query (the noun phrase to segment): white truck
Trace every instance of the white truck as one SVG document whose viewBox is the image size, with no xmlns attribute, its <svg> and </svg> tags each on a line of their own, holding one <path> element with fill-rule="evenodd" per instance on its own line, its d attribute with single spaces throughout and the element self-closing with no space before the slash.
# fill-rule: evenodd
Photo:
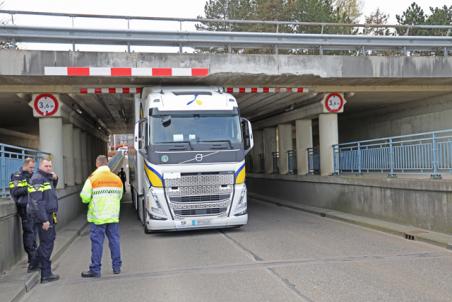
<svg viewBox="0 0 452 302">
<path fill-rule="evenodd" d="M 253 148 L 253 139 L 251 123 L 240 116 L 237 102 L 233 95 L 223 92 L 222 88 L 208 87 L 149 87 L 143 89 L 141 97 L 135 96 L 135 109 L 136 121 L 134 135 L 134 148 L 129 151 L 129 159 L 130 179 L 133 202 L 139 218 L 143 224 L 145 232 L 213 228 L 239 227 L 246 224 L 248 219 L 247 208 L 247 191 L 245 183 L 245 155 Z"/>
</svg>

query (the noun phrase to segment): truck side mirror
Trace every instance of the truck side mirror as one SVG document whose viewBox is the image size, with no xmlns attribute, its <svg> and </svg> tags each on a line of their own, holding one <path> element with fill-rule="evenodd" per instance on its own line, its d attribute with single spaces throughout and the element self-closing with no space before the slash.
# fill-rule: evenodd
<svg viewBox="0 0 452 302">
<path fill-rule="evenodd" d="M 241 124 L 243 140 L 244 143 L 245 155 L 253 148 L 254 144 L 252 129 L 252 127 L 250 121 L 244 118 L 241 118 Z"/>
</svg>

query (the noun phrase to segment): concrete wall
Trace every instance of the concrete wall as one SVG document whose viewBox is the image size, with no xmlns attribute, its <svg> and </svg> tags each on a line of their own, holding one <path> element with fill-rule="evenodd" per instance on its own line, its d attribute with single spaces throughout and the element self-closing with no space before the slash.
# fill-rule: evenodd
<svg viewBox="0 0 452 302">
<path fill-rule="evenodd" d="M 25 255 L 22 243 L 22 234 L 20 220 L 16 213 L 16 207 L 13 201 L 5 199 L 0 199 L 0 275 L 21 260 Z M 85 206 L 83 206 L 79 198 L 80 186 L 73 186 L 58 191 L 59 201 L 59 211 L 58 215 L 59 223 L 57 227 L 57 232 L 68 223 L 75 218 L 85 213 Z"/>
<path fill-rule="evenodd" d="M 389 106 L 383 109 L 373 111 L 353 116 L 349 116 L 345 113 L 340 117 L 339 124 L 339 128 L 340 142 L 344 142 L 364 139 L 377 138 L 402 135 L 425 132 L 436 130 L 452 129 L 452 95 L 449 94 L 444 96 L 429 99 L 411 103 L 409 106 L 405 105 Z"/>
<path fill-rule="evenodd" d="M 452 183 L 449 181 L 401 179 L 342 177 L 300 176 L 296 175 L 272 175 L 250 174 L 247 178 L 247 185 L 250 192 L 266 196 L 313 206 L 335 210 L 394 222 L 440 232 L 452 234 Z"/>
</svg>

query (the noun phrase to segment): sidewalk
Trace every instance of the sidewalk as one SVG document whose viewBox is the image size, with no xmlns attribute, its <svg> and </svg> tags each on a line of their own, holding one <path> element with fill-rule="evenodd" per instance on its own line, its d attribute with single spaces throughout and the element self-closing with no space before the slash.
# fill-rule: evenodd
<svg viewBox="0 0 452 302">
<path fill-rule="evenodd" d="M 0 277 L 0 301 L 4 302 L 11 301 L 19 301 L 22 296 L 40 282 L 40 272 L 27 273 L 27 264 L 25 260 L 23 260 L 12 268 L 6 275 Z M 56 240 L 52 256 L 52 267 L 54 270 L 57 266 L 56 261 L 64 252 L 76 238 L 80 235 L 87 224 L 86 219 L 86 215 L 79 215 L 81 216 L 75 219 L 61 230 L 57 228 Z"/>
<path fill-rule="evenodd" d="M 248 192 L 248 196 L 252 199 L 259 201 L 266 202 L 294 209 L 303 211 L 338 220 L 370 228 L 400 236 L 403 238 L 410 240 L 415 240 L 424 242 L 449 249 L 452 249 L 452 236 L 447 234 L 435 232 L 407 225 L 403 225 L 367 217 L 355 215 L 333 210 L 309 206 L 285 200 L 278 199 Z"/>
</svg>

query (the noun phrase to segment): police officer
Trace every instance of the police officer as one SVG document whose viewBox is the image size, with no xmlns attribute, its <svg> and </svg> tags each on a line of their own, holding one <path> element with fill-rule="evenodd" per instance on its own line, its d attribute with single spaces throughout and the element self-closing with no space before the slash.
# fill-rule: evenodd
<svg viewBox="0 0 452 302">
<path fill-rule="evenodd" d="M 90 223 L 91 255 L 91 263 L 88 271 L 80 273 L 83 278 L 101 277 L 101 263 L 105 234 L 108 238 L 112 261 L 113 274 L 120 274 L 122 264 L 120 252 L 119 218 L 120 210 L 120 202 L 123 194 L 122 183 L 119 177 L 115 174 L 111 172 L 107 164 L 108 161 L 105 155 L 99 155 L 96 160 L 96 169 L 86 181 L 80 195 L 83 203 L 88 204 L 88 208 L 87 219 Z"/>
<path fill-rule="evenodd" d="M 34 174 L 30 180 L 28 210 L 35 222 L 35 225 L 38 230 L 39 238 L 40 242 L 37 251 L 38 260 L 41 267 L 41 283 L 45 283 L 55 281 L 59 279 L 58 275 L 52 273 L 51 266 L 51 262 L 50 258 L 53 250 L 55 237 L 56 237 L 55 226 L 57 222 L 56 214 L 58 210 L 58 201 L 55 187 L 58 181 L 58 177 L 53 171 L 52 162 L 48 157 L 40 161 L 38 172 Z"/>
<path fill-rule="evenodd" d="M 12 174 L 10 184 L 9 182 L 10 193 L 16 204 L 18 213 L 21 219 L 23 235 L 23 245 L 28 257 L 28 267 L 27 272 L 31 272 L 38 269 L 38 265 L 36 252 L 37 248 L 36 239 L 37 234 L 34 230 L 34 223 L 31 218 L 27 213 L 28 189 L 29 181 L 33 173 L 35 166 L 35 160 L 32 158 L 26 158 L 23 163 L 22 167 L 17 172 Z"/>
</svg>

